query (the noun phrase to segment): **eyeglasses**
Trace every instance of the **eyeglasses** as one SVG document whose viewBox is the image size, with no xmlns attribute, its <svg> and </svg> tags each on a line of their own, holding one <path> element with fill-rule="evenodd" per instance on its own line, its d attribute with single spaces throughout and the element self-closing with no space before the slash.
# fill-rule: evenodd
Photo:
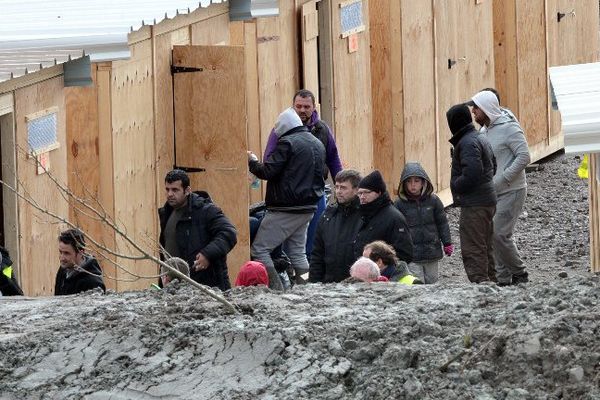
<svg viewBox="0 0 600 400">
<path fill-rule="evenodd" d="M 357 193 L 358 196 L 364 196 L 369 194 L 374 192 L 370 190 L 359 190 Z"/>
</svg>

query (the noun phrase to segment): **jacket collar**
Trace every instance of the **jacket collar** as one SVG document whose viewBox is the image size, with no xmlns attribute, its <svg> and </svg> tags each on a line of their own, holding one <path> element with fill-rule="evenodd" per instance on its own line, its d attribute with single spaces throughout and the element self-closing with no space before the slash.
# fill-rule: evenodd
<svg viewBox="0 0 600 400">
<path fill-rule="evenodd" d="M 300 126 L 293 128 L 286 132 L 281 135 L 280 139 L 286 136 L 299 132 L 305 132 L 309 133 L 310 132 L 307 126 L 301 125 L 303 126 Z"/>
<path fill-rule="evenodd" d="M 449 142 L 454 146 L 456 146 L 463 136 L 464 136 L 469 132 L 473 130 L 475 130 L 474 125 L 471 123 L 466 125 L 453 134 L 452 138 L 449 139 Z"/>
</svg>

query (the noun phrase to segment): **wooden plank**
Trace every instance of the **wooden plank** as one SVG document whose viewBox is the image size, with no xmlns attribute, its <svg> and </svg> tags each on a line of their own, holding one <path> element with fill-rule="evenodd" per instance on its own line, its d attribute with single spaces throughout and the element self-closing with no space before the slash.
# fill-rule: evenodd
<svg viewBox="0 0 600 400">
<path fill-rule="evenodd" d="M 600 199 L 599 194 L 600 188 L 598 170 L 598 164 L 599 162 L 597 154 L 589 154 L 589 177 L 588 181 L 589 185 L 589 219 L 590 255 L 591 272 L 600 272 Z"/>
<path fill-rule="evenodd" d="M 373 139 L 373 153 L 374 167 L 380 171 L 384 177 L 391 177 L 396 166 L 396 161 L 404 162 L 403 139 L 401 149 L 397 149 L 394 145 L 394 138 L 398 133 L 393 128 L 394 114 L 399 113 L 403 116 L 403 108 L 394 108 L 394 96 L 398 95 L 402 98 L 402 93 L 392 93 L 392 86 L 395 81 L 402 83 L 402 79 L 391 79 L 402 72 L 401 57 L 399 57 L 400 63 L 399 70 L 392 69 L 392 54 L 402 53 L 402 40 L 395 40 L 399 35 L 394 36 L 391 31 L 400 29 L 400 20 L 401 14 L 399 9 L 392 12 L 392 1 L 371 2 L 369 17 L 371 49 L 371 84 L 373 119 L 372 123 Z"/>
<path fill-rule="evenodd" d="M 3 222 L 4 246 L 9 252 L 13 261 L 13 267 L 19 282 L 21 282 L 19 246 L 18 198 L 15 194 L 3 185 L 1 194 L 2 200 L 2 218 Z M 14 112 L 0 114 L 0 143 L 1 179 L 15 189 L 17 186 L 17 180 L 15 172 L 17 171 L 17 162 Z M 4 104 L 10 104 L 10 110 L 14 110 L 13 103 L 13 95 L 11 93 L 1 97 L 0 100 Z"/>
<path fill-rule="evenodd" d="M 226 45 L 230 44 L 230 25 L 228 13 L 224 13 L 198 22 L 191 25 L 191 45 Z M 241 40 L 238 33 L 237 42 Z"/>
<path fill-rule="evenodd" d="M 229 3 L 211 3 L 211 5 L 207 7 L 200 7 L 187 14 L 181 14 L 173 18 L 163 20 L 157 24 L 153 25 L 153 35 L 156 36 L 181 29 L 195 24 L 201 21 L 207 20 L 224 14 L 228 16 L 229 8 Z"/>
<path fill-rule="evenodd" d="M 58 65 L 46 68 L 12 79 L 0 83 L 0 94 L 12 92 L 20 88 L 22 88 L 60 76 L 63 74 L 63 64 L 58 64 Z"/>
<path fill-rule="evenodd" d="M 279 17 L 276 18 L 279 24 L 279 29 L 280 39 L 276 42 L 278 46 L 279 50 L 278 67 L 280 71 L 280 90 L 283 102 L 282 106 L 291 105 L 294 93 L 300 88 L 301 72 L 301 51 L 299 38 L 301 30 L 299 26 L 300 14 L 293 1 L 286 1 L 284 2 L 279 2 Z"/>
<path fill-rule="evenodd" d="M 229 35 L 230 39 L 229 44 L 232 45 L 244 45 L 245 41 L 245 21 L 230 21 L 229 24 Z"/>
<path fill-rule="evenodd" d="M 263 146 L 261 142 L 261 135 L 259 113 L 260 105 L 259 101 L 258 72 L 257 46 L 256 35 L 256 22 L 244 22 L 244 30 L 246 78 L 246 104 L 247 126 L 247 138 L 248 148 L 257 155 L 262 153 Z M 261 190 L 254 190 L 249 188 L 249 200 L 251 204 L 262 200 L 262 195 Z"/>
<path fill-rule="evenodd" d="M 364 32 L 358 34 L 358 51 L 349 54 L 347 40 L 339 38 L 341 34 L 339 0 L 332 0 L 331 5 L 331 33 L 333 65 L 333 107 L 335 124 L 333 128 L 336 133 L 336 140 L 340 156 L 346 165 L 364 173 L 372 170 L 374 165 L 373 153 L 371 91 L 370 50 L 369 25 Z M 365 0 L 362 7 L 363 11 L 363 21 L 367 26 L 369 22 L 369 2 Z"/>
<path fill-rule="evenodd" d="M 247 175 L 247 136 L 246 131 L 245 90 L 246 84 L 243 46 L 176 46 L 173 51 L 173 60 L 175 64 L 202 68 L 203 72 L 175 75 L 175 85 L 177 160 L 180 165 L 205 168 L 206 172 L 191 174 L 192 188 L 205 190 L 210 194 L 214 202 L 219 205 L 238 230 L 238 244 L 228 256 L 229 273 L 232 280 L 236 277 L 241 265 L 249 259 L 249 245 L 248 198 L 246 190 L 239 190 L 248 184 Z M 196 109 L 204 110 L 199 114 Z M 225 136 L 227 145 L 223 145 Z"/>
<path fill-rule="evenodd" d="M 3 95 L 0 95 L 0 116 L 3 115 L 14 112 L 14 99 L 12 91 L 11 93 L 7 93 Z"/>
<path fill-rule="evenodd" d="M 55 274 L 59 266 L 57 246 L 57 237 L 60 231 L 66 227 L 62 224 L 56 224 L 55 220 L 47 215 L 37 211 L 23 200 L 18 200 L 20 239 L 19 244 L 21 283 L 26 296 L 51 295 L 54 291 Z M 27 128 L 24 116 L 52 107 L 58 107 L 57 130 L 57 142 L 64 144 L 66 140 L 65 123 L 65 110 L 63 90 L 64 85 L 62 77 L 56 77 L 15 91 L 16 143 L 19 149 L 27 149 Z M 56 186 L 45 174 L 37 175 L 37 166 L 23 154 L 22 150 L 17 151 L 17 176 L 27 193 L 43 207 L 65 217 L 69 216 L 69 209 Z M 67 145 L 49 152 L 50 170 L 57 180 L 66 184 L 67 178 L 66 167 L 67 153 Z"/>
<path fill-rule="evenodd" d="M 113 145 L 111 114 L 111 75 L 112 63 L 99 64 L 96 76 L 97 88 L 98 132 L 99 172 L 99 200 L 103 208 L 110 217 L 114 219 L 114 196 Z M 105 226 L 102 232 L 102 242 L 109 248 L 115 248 L 115 232 L 110 228 Z M 102 263 L 103 270 L 106 276 L 115 277 L 117 276 L 116 266 L 108 260 L 104 259 Z M 105 279 L 105 287 L 115 290 L 117 289 L 117 282 L 112 279 Z M 115 257 L 111 257 L 107 255 L 109 259 L 115 261 Z"/>
<path fill-rule="evenodd" d="M 319 2 L 319 36 L 319 76 L 320 88 L 321 118 L 329 123 L 331 127 L 336 128 L 335 117 L 333 102 L 334 100 L 333 86 L 334 88 L 334 69 L 335 61 L 333 57 L 333 36 L 332 29 L 333 29 L 331 17 L 332 13 L 332 0 L 328 0 Z"/>
<path fill-rule="evenodd" d="M 501 95 L 503 105 L 509 108 L 517 115 L 519 114 L 519 90 L 517 54 L 517 47 L 516 25 L 517 25 L 515 0 L 508 0 L 504 1 L 493 1 L 494 62 L 495 68 L 495 87 Z M 539 0 L 531 0 L 534 2 L 539 2 Z"/>
<path fill-rule="evenodd" d="M 317 107 L 319 107 L 319 87 L 318 64 L 318 13 L 316 7 L 316 0 L 305 4 L 301 7 L 302 27 L 302 33 L 301 37 L 302 47 L 302 77 L 303 75 L 302 87 L 311 91 L 315 96 Z"/>
<path fill-rule="evenodd" d="M 406 161 L 419 161 L 433 182 L 437 182 L 437 171 L 436 150 L 435 146 L 436 140 L 434 69 L 433 24 L 433 14 L 430 2 L 412 2 L 405 0 L 402 3 L 402 37 L 403 65 L 402 78 L 404 82 L 404 97 L 411 100 L 404 103 L 405 155 Z M 413 78 L 419 76 L 418 80 Z"/>
<path fill-rule="evenodd" d="M 130 60 L 114 62 L 111 81 L 114 176 L 114 197 L 115 217 L 130 237 L 157 256 L 156 242 L 158 237 L 156 203 L 154 119 L 152 42 L 148 40 L 136 44 L 131 48 L 132 56 Z M 147 261 L 120 260 L 120 262 L 132 272 L 141 275 L 156 275 L 157 265 Z M 157 280 L 153 278 L 129 282 L 121 281 L 116 284 L 119 291 L 146 288 Z M 133 249 L 125 243 L 121 237 L 115 237 L 117 250 L 122 253 L 134 254 Z M 117 276 L 121 279 L 132 279 L 130 275 L 119 269 Z"/>
<path fill-rule="evenodd" d="M 548 82 L 546 64 L 546 39 L 545 35 L 546 21 L 544 10 L 544 3 L 540 1 L 527 1 L 525 2 L 516 2 L 516 23 L 518 32 L 517 49 L 517 57 L 519 61 L 518 76 L 518 89 L 519 103 L 518 117 L 528 140 L 529 145 L 534 145 L 541 142 L 547 143 L 548 137 Z"/>
</svg>

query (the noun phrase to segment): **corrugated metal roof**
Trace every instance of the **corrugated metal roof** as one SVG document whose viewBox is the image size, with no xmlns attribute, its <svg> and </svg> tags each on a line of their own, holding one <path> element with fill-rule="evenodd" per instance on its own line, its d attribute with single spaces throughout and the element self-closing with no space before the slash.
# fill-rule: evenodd
<svg viewBox="0 0 600 400">
<path fill-rule="evenodd" d="M 549 69 L 552 86 L 561 114 L 565 148 L 566 153 L 595 153 L 600 152 L 600 62 L 592 63 L 553 67 Z"/>
<path fill-rule="evenodd" d="M 211 0 L 57 0 L 53 1 L 41 0 L 2 0 L 0 16 L 0 82 L 34 71 L 81 56 L 84 52 L 89 55 L 92 61 L 112 60 L 130 57 L 127 42 L 127 35 L 132 29 L 137 30 L 143 25 L 155 24 L 165 18 L 171 18 L 180 13 L 187 13 L 201 6 L 210 5 Z M 213 0 L 212 4 L 223 2 L 218 0 Z"/>
</svg>

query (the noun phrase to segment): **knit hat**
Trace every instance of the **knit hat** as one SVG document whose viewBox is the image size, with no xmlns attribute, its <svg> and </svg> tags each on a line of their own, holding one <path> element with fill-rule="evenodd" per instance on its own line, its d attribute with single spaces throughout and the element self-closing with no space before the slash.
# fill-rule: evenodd
<svg viewBox="0 0 600 400">
<path fill-rule="evenodd" d="M 499 105 L 497 96 L 493 92 L 486 90 L 479 92 L 473 96 L 471 101 L 466 104 L 470 105 L 474 105 L 481 109 L 486 115 L 490 119 L 490 123 L 493 123 L 496 119 L 502 115 L 502 111 Z"/>
<path fill-rule="evenodd" d="M 473 122 L 471 113 L 466 103 L 463 103 L 452 106 L 447 112 L 446 115 L 449 128 L 453 135 L 454 135 L 463 128 Z"/>
<path fill-rule="evenodd" d="M 182 273 L 183 274 L 189 277 L 190 273 L 188 263 L 184 260 L 178 257 L 172 257 L 164 261 L 166 264 Z M 161 266 L 161 274 L 166 274 L 170 280 L 179 278 L 173 271 L 169 270 L 163 266 Z"/>
<path fill-rule="evenodd" d="M 264 285 L 268 286 L 269 282 L 268 274 L 266 268 L 262 263 L 255 261 L 247 261 L 241 268 L 239 272 L 235 282 L 235 286 L 251 286 Z"/>
<path fill-rule="evenodd" d="M 285 133 L 296 127 L 303 126 L 303 124 L 300 118 L 292 107 L 290 107 L 282 112 L 279 116 L 276 122 L 274 127 L 274 131 L 277 137 L 281 137 Z"/>
<path fill-rule="evenodd" d="M 367 189 L 376 192 L 381 193 L 386 192 L 387 188 L 381 174 L 378 170 L 375 170 L 369 174 L 362 179 L 359 183 L 359 188 Z"/>
</svg>

